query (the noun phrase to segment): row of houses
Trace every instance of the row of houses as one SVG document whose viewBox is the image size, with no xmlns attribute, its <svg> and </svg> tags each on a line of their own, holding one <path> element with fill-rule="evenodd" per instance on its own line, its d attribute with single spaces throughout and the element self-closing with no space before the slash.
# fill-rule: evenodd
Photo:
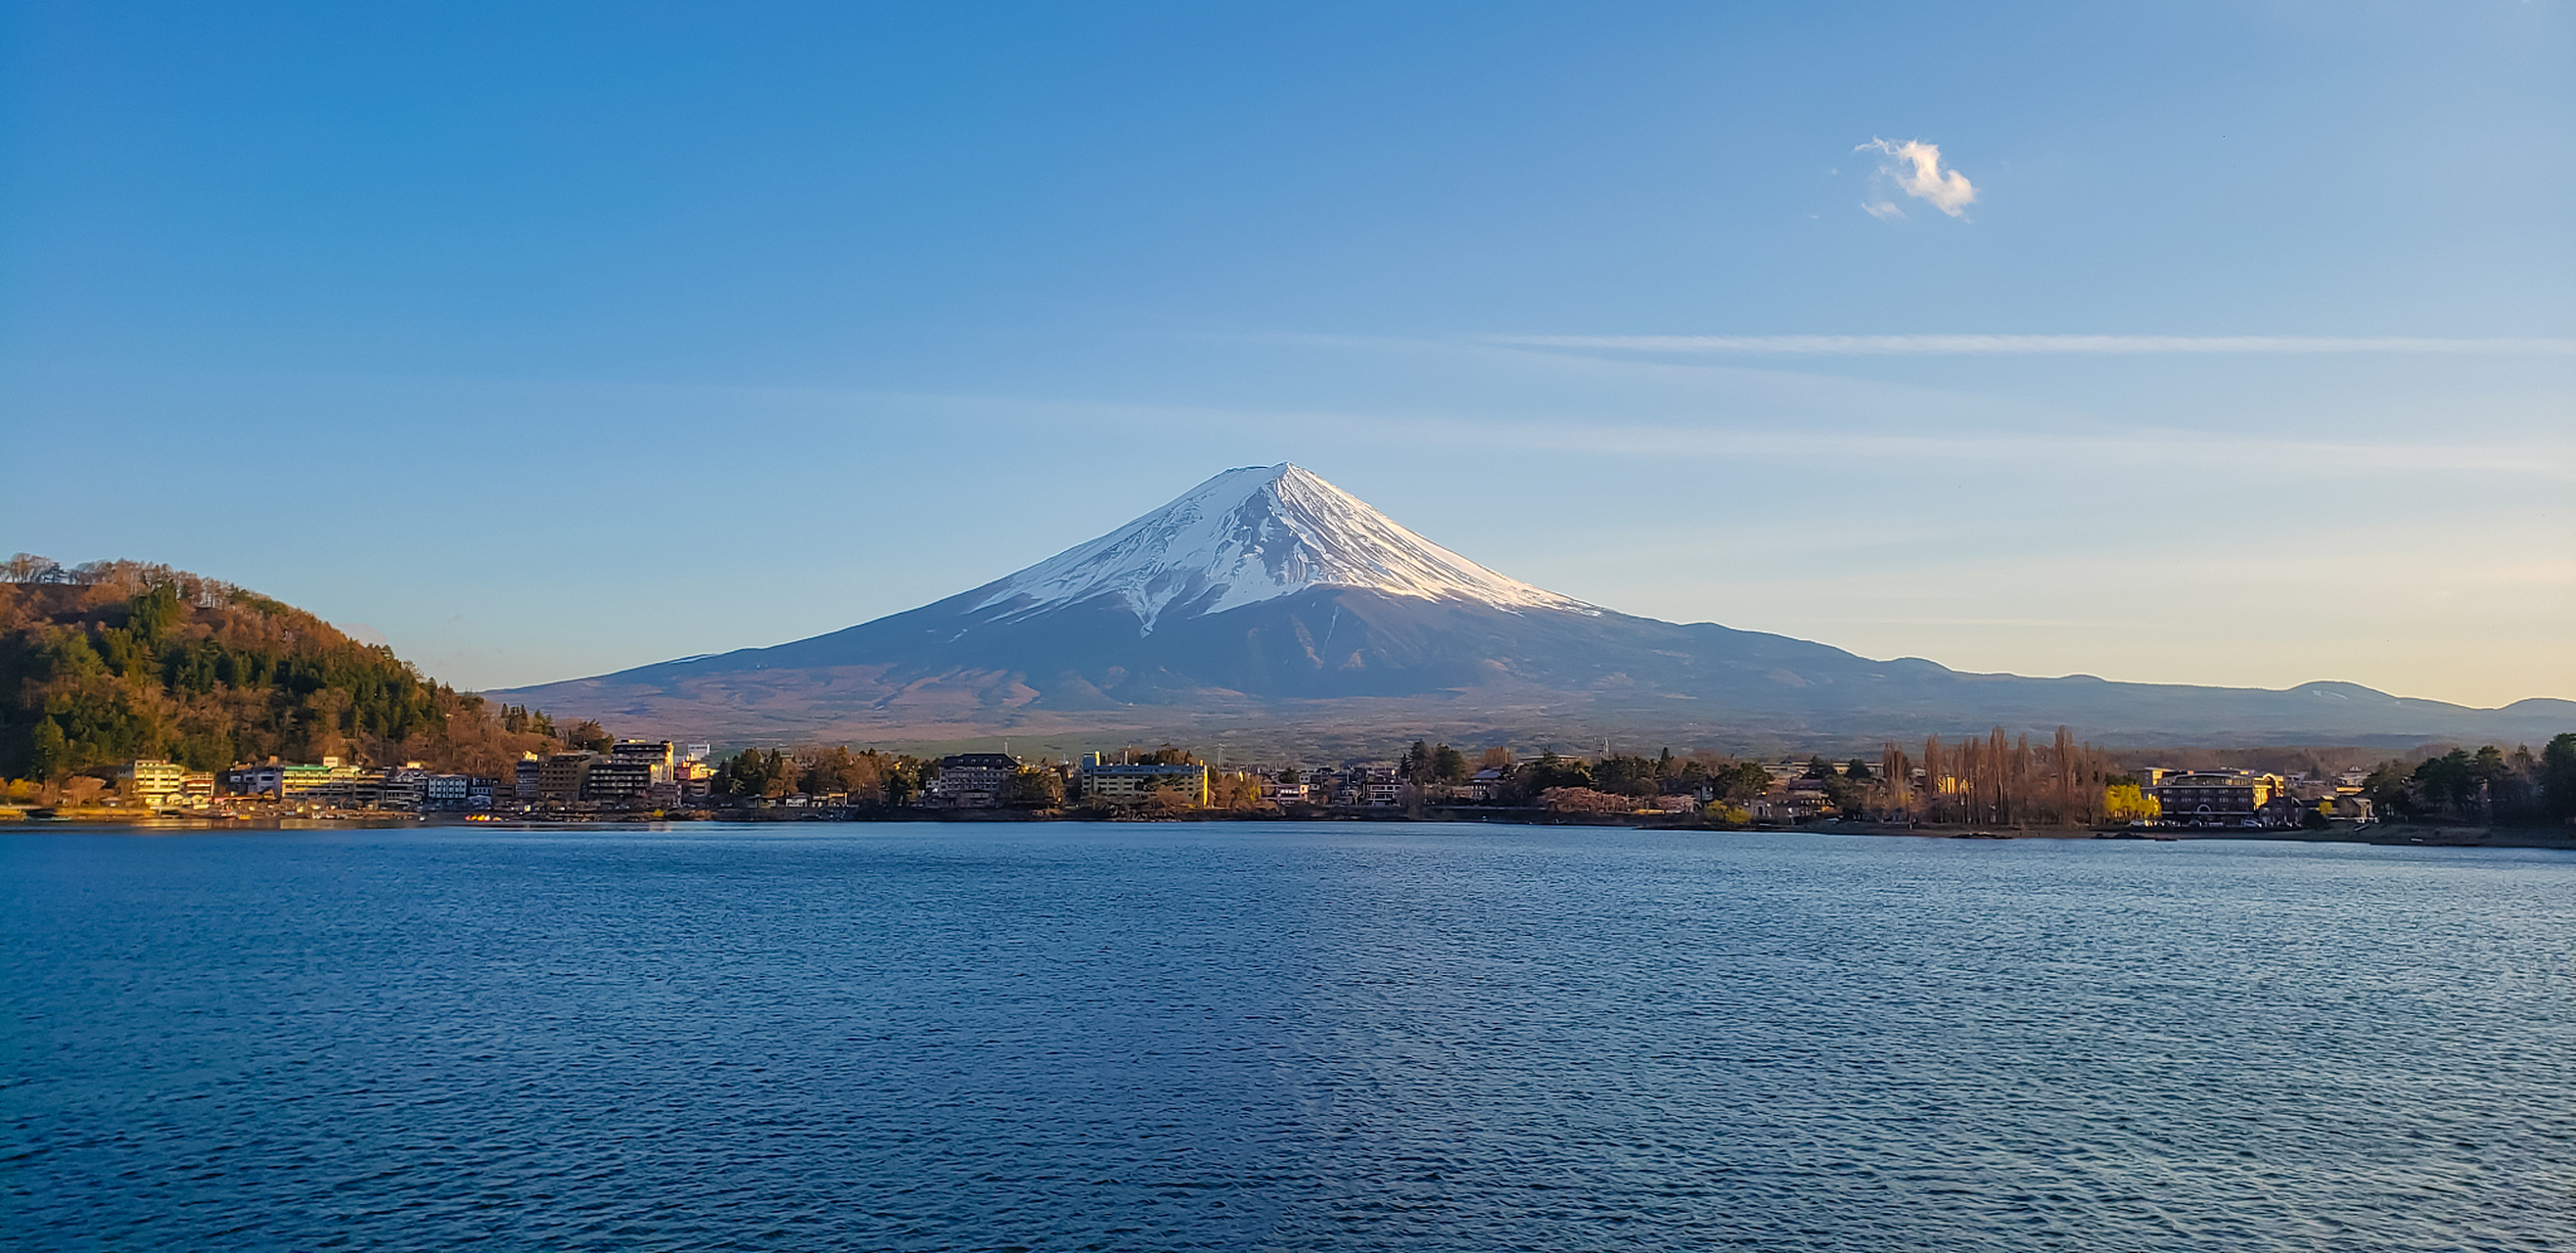
<svg viewBox="0 0 2576 1253">
<path fill-rule="evenodd" d="M 2351 770 L 2330 778 L 2240 770 L 2187 770 L 2148 767 L 2141 772 L 2141 791 L 2157 802 L 2163 826 L 2249 829 L 2287 829 L 2303 825 L 2312 813 L 2337 822 L 2366 823 L 2376 820 L 2372 802 L 2360 793 L 2365 771 Z M 1746 809 L 1756 820 L 1803 821 L 1830 810 L 1822 781 L 1804 777 L 1810 766 L 1787 758 L 1762 764 L 1774 782 L 1772 794 L 1747 802 Z M 1936 786 L 1919 766 L 1912 773 L 1917 788 Z M 1945 790 L 1955 781 L 1945 777 L 1936 785 Z M 1844 765 L 1831 766 L 1836 773 L 1847 773 Z"/>
<path fill-rule="evenodd" d="M 1250 782 L 1263 800 L 1276 804 L 1388 808 L 1403 803 L 1404 783 L 1393 764 L 1372 764 L 1318 768 L 1306 773 L 1219 767 L 1202 762 L 1137 761 L 1105 753 L 1085 753 L 1076 763 L 1030 763 L 1004 752 L 952 754 L 935 760 L 917 804 L 933 809 L 982 809 L 1014 804 L 1013 780 L 1036 771 L 1051 774 L 1065 803 L 1140 806 L 1165 793 L 1184 806 L 1207 806 L 1213 802 L 1220 781 Z M 1488 769 L 1468 783 L 1446 789 L 1451 799 L 1493 799 L 1504 785 L 1504 771 Z M 842 798 L 790 796 L 772 803 L 788 806 L 838 804 Z"/>
<path fill-rule="evenodd" d="M 1067 803 L 1138 806 L 1165 794 L 1188 806 L 1210 805 L 1219 780 L 1252 780 L 1263 799 L 1278 804 L 1322 804 L 1384 807 L 1400 803 L 1402 784 L 1392 766 L 1327 767 L 1287 783 L 1266 772 L 1216 767 L 1200 762 L 1135 761 L 1094 752 L 1069 765 L 1031 765 L 1004 753 L 967 753 L 939 758 L 921 803 L 935 808 L 987 808 L 1009 803 L 1011 780 L 1029 770 L 1053 770 Z"/>
<path fill-rule="evenodd" d="M 1031 765 L 1005 753 L 965 753 L 939 758 L 924 789 L 922 805 L 935 808 L 994 808 L 1010 802 L 1012 780 L 1030 769 L 1053 772 L 1068 803 L 1096 802 L 1119 805 L 1142 805 L 1166 790 L 1192 806 L 1210 804 L 1217 775 L 1206 763 L 1163 763 L 1110 760 L 1101 753 L 1087 753 L 1077 765 Z"/>
<path fill-rule="evenodd" d="M 1228 770 L 1199 763 L 1178 765 L 1108 761 L 1095 752 L 1073 767 L 1069 799 L 1122 804 L 1142 803 L 1161 789 L 1174 789 L 1189 803 L 1207 805 L 1217 778 L 1251 780 L 1262 800 L 1279 805 L 1314 805 L 1353 808 L 1389 808 L 1403 804 L 1404 781 L 1393 765 L 1367 764 L 1317 768 L 1310 771 L 1241 769 Z M 1487 770 L 1472 783 L 1451 790 L 1455 799 L 1491 799 L 1502 786 L 1502 771 Z"/>
<path fill-rule="evenodd" d="M 1403 803 L 1405 782 L 1393 764 L 1358 764 L 1301 771 L 1217 767 L 1201 762 L 1176 763 L 1130 760 L 1087 752 L 1074 764 L 1055 767 L 1068 803 L 1099 803 L 1124 806 L 1141 805 L 1164 793 L 1187 805 L 1211 804 L 1218 781 L 1250 781 L 1263 801 L 1281 805 L 1312 805 L 1357 808 L 1391 808 Z M 926 805 L 960 808 L 987 807 L 1007 802 L 1009 779 L 1033 767 L 1002 753 L 975 753 L 942 757 L 925 792 Z M 1505 787 L 1507 771 L 1488 768 L 1468 782 L 1446 789 L 1450 800 L 1492 800 Z"/>
<path fill-rule="evenodd" d="M 509 801 L 522 806 L 592 805 L 604 808 L 663 809 L 707 804 L 715 777 L 710 745 L 690 745 L 685 754 L 670 741 L 619 741 L 605 752 L 574 750 L 539 756 L 531 754 L 514 765 Z"/>
<path fill-rule="evenodd" d="M 414 763 L 388 768 L 367 768 L 327 756 L 319 763 L 270 762 L 238 765 L 219 771 L 194 771 L 163 759 L 133 760 L 120 774 L 119 793 L 124 803 L 153 810 L 198 809 L 263 802 L 337 809 L 422 809 L 485 807 L 495 791 L 492 779 L 431 772 Z"/>
<path fill-rule="evenodd" d="M 233 807 L 245 803 L 342 810 L 483 811 L 543 806 L 594 805 L 603 808 L 664 808 L 705 803 L 714 777 L 708 745 L 690 745 L 685 753 L 668 741 L 623 741 L 603 752 L 584 750 L 525 756 L 507 778 L 429 771 L 416 761 L 393 767 L 363 767 L 328 756 L 318 763 L 267 762 L 236 765 L 221 771 L 196 772 L 162 759 L 135 760 L 121 773 L 120 792 L 127 804 L 157 810 Z"/>
</svg>

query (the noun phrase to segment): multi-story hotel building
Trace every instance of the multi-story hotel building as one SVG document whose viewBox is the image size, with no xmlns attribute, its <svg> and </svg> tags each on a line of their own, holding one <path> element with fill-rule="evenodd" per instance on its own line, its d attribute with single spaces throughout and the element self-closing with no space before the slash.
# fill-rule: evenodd
<svg viewBox="0 0 2576 1253">
<path fill-rule="evenodd" d="M 2286 794 L 2284 781 L 2277 775 L 2238 771 L 2167 772 L 2156 779 L 2151 789 L 2160 806 L 2162 820 L 2168 824 L 2231 827 L 2262 825 L 2267 804 Z"/>
<path fill-rule="evenodd" d="M 161 806 L 172 803 L 174 797 L 182 791 L 187 773 L 183 766 L 165 760 L 153 759 L 140 759 L 132 762 L 121 774 L 122 790 L 127 800 L 140 805 Z"/>
<path fill-rule="evenodd" d="M 926 790 L 935 803 L 957 808 L 989 808 L 1002 804 L 1009 781 L 1021 767 L 1017 758 L 1002 753 L 968 753 L 947 756 L 938 760 L 938 772 Z"/>
<path fill-rule="evenodd" d="M 1079 799 L 1122 805 L 1140 804 L 1150 799 L 1157 790 L 1168 787 L 1177 790 L 1193 805 L 1205 807 L 1210 799 L 1209 771 L 1204 763 L 1171 764 L 1137 764 L 1102 762 L 1098 753 L 1088 753 L 1075 773 Z"/>
</svg>

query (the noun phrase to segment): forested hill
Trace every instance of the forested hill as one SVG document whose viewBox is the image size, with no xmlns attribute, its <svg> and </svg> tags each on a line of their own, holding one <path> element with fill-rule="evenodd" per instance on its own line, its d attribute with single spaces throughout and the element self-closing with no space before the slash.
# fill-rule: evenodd
<svg viewBox="0 0 2576 1253">
<path fill-rule="evenodd" d="M 551 747 L 553 728 L 539 715 L 497 709 L 425 678 L 386 647 L 359 643 L 311 613 L 226 583 L 159 565 L 114 560 L 69 567 L 22 553 L 0 568 L 0 777 L 48 781 L 79 773 L 102 773 L 138 757 L 164 757 L 204 771 L 274 756 L 293 762 L 332 756 L 377 763 L 420 760 L 442 769 L 498 774 L 524 750 Z"/>
</svg>

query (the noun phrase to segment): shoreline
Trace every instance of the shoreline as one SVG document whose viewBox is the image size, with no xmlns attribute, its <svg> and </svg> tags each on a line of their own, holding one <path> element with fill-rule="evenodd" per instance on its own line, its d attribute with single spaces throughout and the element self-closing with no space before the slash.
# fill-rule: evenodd
<svg viewBox="0 0 2576 1253">
<path fill-rule="evenodd" d="M 1446 808 L 1416 815 L 1347 811 L 1215 813 L 1164 818 L 1076 816 L 1059 812 L 1007 810 L 751 810 L 569 815 L 363 814 L 222 817 L 126 814 L 102 807 L 66 813 L 0 806 L 0 833 L 118 826 L 154 832 L 418 829 L 490 829 L 617 828 L 723 822 L 758 824 L 815 823 L 878 823 L 1247 822 L 1305 821 L 1403 826 L 1434 823 L 1634 829 L 1723 836 L 1748 833 L 1839 834 L 1922 839 L 2113 839 L 2170 842 L 2212 839 L 2440 848 L 2521 848 L 2576 851 L 2576 828 L 2469 826 L 2393 823 L 2314 830 L 2211 830 L 2187 828 L 1999 827 L 1905 825 L 1860 821 L 1724 828 L 1654 820 L 1662 815 L 1554 815 L 1519 809 Z"/>
<path fill-rule="evenodd" d="M 2406 847 L 2486 848 L 2524 848 L 2576 850 L 2576 828 L 2459 827 L 2406 823 L 2315 830 L 2219 830 L 2180 828 L 2132 828 L 2126 829 L 2054 828 L 1999 830 L 1954 826 L 1912 829 L 1872 823 L 1845 823 L 1837 828 L 1850 833 L 1892 837 L 2020 839 L 2138 839 L 2159 841 L 2232 840 L 2285 843 L 2359 844 Z"/>
</svg>

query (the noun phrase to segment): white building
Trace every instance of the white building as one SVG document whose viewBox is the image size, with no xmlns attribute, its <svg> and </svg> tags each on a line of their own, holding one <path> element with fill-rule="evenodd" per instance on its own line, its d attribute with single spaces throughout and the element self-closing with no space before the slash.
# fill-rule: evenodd
<svg viewBox="0 0 2576 1253">
<path fill-rule="evenodd" d="M 937 774 L 926 789 L 934 804 L 955 808 L 990 808 L 1002 804 L 1009 780 L 1020 770 L 1020 762 L 1014 757 L 999 753 L 971 753 L 950 755 L 939 760 Z"/>
<path fill-rule="evenodd" d="M 183 766 L 161 759 L 137 759 L 121 772 L 121 791 L 126 799 L 139 805 L 167 806 L 182 790 L 188 773 Z"/>
</svg>

